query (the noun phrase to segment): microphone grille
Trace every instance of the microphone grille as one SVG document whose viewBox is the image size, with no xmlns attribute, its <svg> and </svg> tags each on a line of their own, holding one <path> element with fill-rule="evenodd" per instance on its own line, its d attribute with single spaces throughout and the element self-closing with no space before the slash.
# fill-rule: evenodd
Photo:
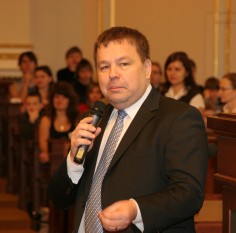
<svg viewBox="0 0 236 233">
<path fill-rule="evenodd" d="M 105 99 L 101 99 L 97 101 L 96 101 L 93 108 L 94 109 L 98 111 L 103 113 L 105 109 L 107 104 L 108 104 L 108 101 Z"/>
</svg>

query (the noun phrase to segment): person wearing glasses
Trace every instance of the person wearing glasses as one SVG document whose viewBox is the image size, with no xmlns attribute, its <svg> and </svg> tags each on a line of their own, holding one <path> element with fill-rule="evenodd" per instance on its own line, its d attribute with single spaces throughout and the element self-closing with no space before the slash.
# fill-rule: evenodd
<svg viewBox="0 0 236 233">
<path fill-rule="evenodd" d="M 236 73 L 228 73 L 224 75 L 220 81 L 219 94 L 222 103 L 224 103 L 223 110 L 224 113 L 236 113 Z"/>
</svg>

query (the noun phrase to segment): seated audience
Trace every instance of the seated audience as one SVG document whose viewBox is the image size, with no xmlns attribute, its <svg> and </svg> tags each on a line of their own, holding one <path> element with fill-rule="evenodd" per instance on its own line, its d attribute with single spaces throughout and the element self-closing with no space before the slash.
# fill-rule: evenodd
<svg viewBox="0 0 236 233">
<path fill-rule="evenodd" d="M 86 104 L 87 100 L 87 92 L 89 84 L 93 81 L 93 77 L 92 79 L 93 73 L 93 69 L 91 63 L 86 59 L 82 59 L 77 66 L 76 71 L 76 79 L 73 84 L 75 90 L 79 98 L 79 103 L 82 104 Z"/>
<path fill-rule="evenodd" d="M 47 163 L 50 161 L 49 154 L 49 150 L 48 145 L 49 139 L 68 138 L 70 134 L 74 129 L 76 125 L 78 114 L 77 107 L 76 109 L 77 103 L 77 98 L 76 94 L 73 89 L 73 88 L 70 84 L 63 82 L 59 82 L 55 84 L 55 85 L 52 91 L 46 111 L 45 116 L 43 116 L 39 126 L 39 141 L 40 153 L 39 158 L 42 163 Z"/>
<path fill-rule="evenodd" d="M 24 149 L 24 154 L 21 155 L 21 160 L 22 158 L 20 169 L 20 177 L 24 177 L 26 183 L 26 187 L 24 189 L 24 197 L 26 204 L 27 211 L 34 224 L 35 229 L 38 229 L 38 220 L 39 214 L 34 208 L 34 202 L 32 186 L 33 182 L 37 182 L 34 179 L 34 172 L 35 167 L 33 161 L 32 163 L 34 154 L 31 149 L 29 152 L 29 148 L 33 149 L 37 144 L 37 135 L 39 123 L 42 116 L 42 107 L 41 98 L 38 92 L 31 92 L 26 96 L 25 101 L 25 111 L 20 117 L 19 127 L 20 129 L 20 136 L 22 140 L 21 144 Z M 33 166 L 28 167 L 29 164 Z M 29 146 L 32 145 L 32 147 Z"/>
<path fill-rule="evenodd" d="M 40 66 L 36 67 L 34 77 L 34 81 L 36 86 L 34 91 L 38 91 L 41 97 L 43 106 L 44 107 L 48 104 L 49 100 L 50 93 L 52 89 L 54 83 L 53 78 L 52 72 L 50 68 L 48 66 L 44 65 L 45 66 Z"/>
<path fill-rule="evenodd" d="M 67 66 L 65 68 L 61 69 L 57 72 L 57 81 L 62 81 L 70 83 L 73 83 L 73 81 L 75 77 L 75 73 L 77 65 L 83 57 L 82 52 L 79 47 L 73 46 L 75 47 L 71 47 L 66 53 L 65 57 Z"/>
<path fill-rule="evenodd" d="M 198 87 L 195 82 L 192 72 L 192 68 L 188 57 L 185 52 L 175 52 L 170 55 L 167 59 L 165 63 L 165 77 L 166 81 L 163 88 L 162 92 L 165 96 L 179 100 L 189 104 L 199 109 L 200 110 L 204 110 L 205 106 L 204 100 Z"/>
<path fill-rule="evenodd" d="M 24 100 L 30 90 L 31 92 L 32 88 L 34 88 L 35 85 L 34 80 L 34 71 L 37 65 L 37 59 L 36 55 L 32 52 L 30 51 L 28 51 L 23 53 L 19 56 L 18 63 L 19 67 L 22 73 L 22 78 L 21 82 L 20 89 L 19 88 L 16 82 L 15 82 L 11 85 L 9 89 L 10 97 L 17 97 L 21 98 L 22 102 Z"/>
<path fill-rule="evenodd" d="M 228 73 L 224 75 L 220 81 L 219 88 L 219 95 L 221 100 L 224 105 L 223 108 L 223 112 L 226 113 L 236 113 L 236 73 Z"/>
<path fill-rule="evenodd" d="M 79 106 L 79 112 L 82 113 L 86 112 L 87 111 L 94 106 L 95 102 L 102 98 L 103 98 L 102 92 L 101 92 L 99 84 L 97 82 L 93 82 L 88 86 L 87 95 L 87 102 L 85 103 L 80 103 Z"/>
<path fill-rule="evenodd" d="M 40 227 L 47 230 L 48 226 L 47 222 L 49 214 L 48 202 L 47 191 L 45 195 L 45 192 L 47 189 L 50 172 L 50 164 L 49 147 L 49 143 L 50 139 L 57 139 L 64 138 L 69 139 L 71 133 L 74 129 L 76 125 L 78 115 L 77 106 L 77 100 L 78 98 L 75 93 L 72 86 L 68 83 L 64 82 L 59 82 L 54 85 L 51 93 L 49 99 L 49 103 L 45 111 L 45 114 L 42 118 L 39 125 L 39 135 L 38 137 L 40 154 L 39 152 L 40 170 L 41 183 L 39 192 L 42 197 L 40 210 L 39 214 L 41 217 L 41 222 Z"/>
<path fill-rule="evenodd" d="M 156 89 L 158 89 L 161 83 L 162 79 L 162 70 L 161 66 L 158 62 L 152 61 L 152 67 L 150 79 L 152 86 Z"/>
<path fill-rule="evenodd" d="M 39 123 L 40 119 L 42 115 L 42 106 L 41 97 L 38 92 L 32 92 L 27 95 L 25 99 L 25 111 L 26 112 L 22 113 L 20 120 L 20 127 L 21 137 L 25 139 L 30 139 L 34 138 L 35 134 L 35 130 Z"/>
<path fill-rule="evenodd" d="M 208 116 L 218 114 L 216 113 L 221 112 L 222 108 L 222 103 L 220 102 L 219 93 L 219 81 L 217 78 L 213 77 L 209 77 L 205 82 L 203 94 L 205 102 L 206 108 L 205 107 L 205 112 L 207 115 Z"/>
</svg>

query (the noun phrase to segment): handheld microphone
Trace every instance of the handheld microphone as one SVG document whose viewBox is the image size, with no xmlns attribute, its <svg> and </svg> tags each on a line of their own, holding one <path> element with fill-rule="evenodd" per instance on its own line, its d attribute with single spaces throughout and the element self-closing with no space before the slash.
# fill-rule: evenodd
<svg viewBox="0 0 236 233">
<path fill-rule="evenodd" d="M 105 100 L 99 100 L 95 102 L 94 106 L 89 112 L 89 116 L 93 118 L 92 122 L 90 123 L 95 127 L 97 127 L 99 124 L 103 116 L 103 113 L 105 109 L 106 105 Z M 82 164 L 84 160 L 86 154 L 89 148 L 89 145 L 80 145 L 77 150 L 73 161 L 78 164 Z"/>
</svg>

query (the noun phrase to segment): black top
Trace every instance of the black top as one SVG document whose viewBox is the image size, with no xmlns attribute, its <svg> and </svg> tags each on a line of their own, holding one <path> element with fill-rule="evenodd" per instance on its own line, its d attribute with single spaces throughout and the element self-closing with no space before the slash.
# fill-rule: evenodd
<svg viewBox="0 0 236 233">
<path fill-rule="evenodd" d="M 61 69 L 57 72 L 57 81 L 61 81 L 71 83 L 69 84 L 73 84 L 75 77 L 75 73 L 71 71 L 70 71 L 68 67 Z"/>
<path fill-rule="evenodd" d="M 66 131 L 57 131 L 55 128 L 53 123 L 52 122 L 50 129 L 50 138 L 57 139 L 63 138 L 70 139 L 70 138 L 69 134 L 73 131 L 74 127 L 75 126 L 71 125 L 70 129 Z"/>
<path fill-rule="evenodd" d="M 189 87 L 191 86 L 187 87 L 187 91 L 186 95 L 183 96 L 179 99 L 178 100 L 183 102 L 189 104 L 192 98 L 198 94 L 201 94 L 202 96 L 201 90 L 198 86 L 194 87 Z M 160 91 L 162 95 L 165 95 L 166 94 L 168 90 L 167 88 L 163 86 L 163 87 L 160 88 Z"/>
<path fill-rule="evenodd" d="M 179 100 L 188 104 L 189 104 L 192 98 L 198 94 L 201 94 L 201 92 L 199 88 L 187 88 L 187 92 L 186 95 L 183 96 L 179 99 L 177 100 Z"/>
</svg>

